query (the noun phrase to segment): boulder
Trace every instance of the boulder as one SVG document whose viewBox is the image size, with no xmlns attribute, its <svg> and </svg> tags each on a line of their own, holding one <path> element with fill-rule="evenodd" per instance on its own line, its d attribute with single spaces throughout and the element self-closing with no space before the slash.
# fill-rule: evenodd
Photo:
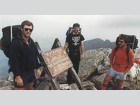
<svg viewBox="0 0 140 105">
<path fill-rule="evenodd" d="M 90 74 L 94 72 L 98 69 L 99 72 L 104 73 L 108 71 L 110 65 L 109 60 L 109 55 L 111 51 L 111 50 L 110 48 L 106 49 L 105 48 L 101 48 L 99 49 L 89 50 L 85 52 L 85 57 L 84 61 L 81 61 L 80 63 L 79 70 L 79 74 L 78 74 L 80 78 L 82 81 L 87 79 L 87 78 Z"/>
<path fill-rule="evenodd" d="M 106 75 L 106 73 L 103 74 L 94 76 L 90 79 L 91 82 L 95 84 L 95 88 L 100 89 L 103 83 L 104 79 Z"/>
</svg>

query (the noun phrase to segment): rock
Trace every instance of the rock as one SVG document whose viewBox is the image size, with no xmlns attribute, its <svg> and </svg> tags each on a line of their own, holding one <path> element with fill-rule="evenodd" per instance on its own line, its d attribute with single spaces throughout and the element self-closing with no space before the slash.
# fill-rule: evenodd
<svg viewBox="0 0 140 105">
<path fill-rule="evenodd" d="M 105 79 L 106 74 L 110 68 L 109 56 L 111 51 L 111 49 L 99 48 L 101 49 L 89 50 L 85 52 L 85 57 L 84 61 L 81 61 L 80 64 L 79 71 L 78 75 L 82 82 L 82 84 L 85 90 L 100 90 L 100 88 L 103 83 L 104 77 Z M 129 71 L 127 75 L 131 78 L 127 78 L 127 80 L 125 80 L 124 87 L 125 90 L 140 90 L 140 66 L 139 66 L 135 64 L 134 65 L 132 68 L 133 69 Z M 70 85 L 66 84 L 67 82 L 67 71 L 58 76 L 56 79 L 56 80 L 60 85 L 60 89 L 63 90 L 78 90 L 78 86 L 74 83 Z M 43 77 L 39 78 L 35 83 L 34 88 L 36 90 L 53 90 L 53 88 L 51 82 L 50 83 L 47 73 L 45 77 Z M 9 74 L 9 77 L 6 77 L 0 78 L 0 90 L 13 90 L 13 80 L 12 74 Z M 108 89 L 113 89 L 111 86 L 115 85 L 114 78 L 109 84 Z M 138 53 L 137 56 L 138 58 Z"/>
<path fill-rule="evenodd" d="M 14 90 L 14 86 L 9 87 L 11 86 L 4 86 L 6 87 L 1 87 L 0 90 Z"/>
<path fill-rule="evenodd" d="M 110 67 L 111 66 L 104 66 L 101 64 L 100 64 L 97 69 L 99 75 L 100 74 L 107 73 L 109 71 Z"/>
<path fill-rule="evenodd" d="M 47 76 L 43 77 L 41 77 L 36 80 L 34 84 L 34 89 L 37 90 L 51 90 L 52 86 L 50 82 L 51 81 L 49 81 Z"/>
<path fill-rule="evenodd" d="M 70 90 L 70 86 L 67 84 L 60 84 L 60 89 L 63 90 Z"/>
<path fill-rule="evenodd" d="M 13 86 L 13 82 L 7 80 L 9 79 L 5 78 L 1 78 L 0 81 L 0 88 L 3 87 L 9 86 Z"/>
<path fill-rule="evenodd" d="M 111 51 L 111 49 L 100 48 L 100 49 L 93 50 L 89 50 L 85 52 L 85 60 L 80 62 L 79 73 L 78 75 L 82 81 L 87 79 L 88 76 L 92 73 L 96 71 L 96 69 L 100 69 L 98 67 L 102 65 L 102 69 L 98 70 L 99 72 L 104 73 L 108 71 L 110 65 L 109 60 L 109 58 L 108 58 Z"/>
<path fill-rule="evenodd" d="M 67 71 L 59 75 L 56 79 L 58 82 L 59 80 L 59 84 L 66 84 L 67 82 Z"/>
<path fill-rule="evenodd" d="M 11 71 L 8 76 L 8 81 L 14 82 L 13 81 L 13 73 Z"/>
<path fill-rule="evenodd" d="M 124 88 L 125 87 L 130 90 L 140 90 L 140 74 L 139 72 L 135 78 L 132 79 L 134 80 L 128 79 L 130 80 L 125 80 L 124 84 Z"/>
<path fill-rule="evenodd" d="M 131 80 L 132 82 L 133 80 L 133 79 L 137 77 L 139 72 L 139 67 L 135 62 L 134 64 L 131 68 L 126 75 L 127 75 L 127 79 Z"/>
<path fill-rule="evenodd" d="M 97 67 L 97 65 L 94 65 L 93 62 L 95 62 L 94 59 L 89 59 L 86 61 L 84 61 L 80 63 L 79 71 L 78 75 L 81 80 L 82 81 L 86 79 L 93 71 L 94 73 Z"/>
<path fill-rule="evenodd" d="M 70 85 L 66 84 L 60 84 L 61 91 L 62 90 L 79 90 L 77 85 L 74 83 Z M 85 90 L 97 90 L 92 82 L 88 81 L 84 81 L 83 83 L 82 81 L 82 86 L 83 86 Z"/>
<path fill-rule="evenodd" d="M 93 76 L 90 80 L 91 82 L 95 84 L 95 88 L 100 89 L 101 85 L 102 86 L 104 79 L 106 75 L 106 73 L 105 73 L 101 75 Z"/>
<path fill-rule="evenodd" d="M 95 84 L 89 81 L 84 81 L 83 83 L 82 81 L 82 86 L 83 86 L 85 90 L 98 90 L 95 88 Z"/>
</svg>

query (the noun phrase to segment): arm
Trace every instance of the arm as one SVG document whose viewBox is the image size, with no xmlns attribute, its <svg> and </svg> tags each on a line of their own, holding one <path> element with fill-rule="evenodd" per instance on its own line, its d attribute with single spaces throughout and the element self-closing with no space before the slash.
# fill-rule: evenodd
<svg viewBox="0 0 140 105">
<path fill-rule="evenodd" d="M 68 47 L 68 42 L 65 42 L 64 49 L 66 50 Z"/>
<path fill-rule="evenodd" d="M 41 75 L 41 70 L 39 68 L 40 66 L 39 59 L 41 63 L 40 55 L 36 45 L 35 44 L 35 43 L 32 39 L 32 41 L 34 45 L 35 51 L 35 56 L 36 54 L 35 58 L 36 56 L 35 61 L 35 66 L 36 72 L 36 76 L 38 79 Z M 38 46 L 39 46 L 39 45 L 38 44 Z M 41 49 L 40 48 L 40 50 L 41 50 Z"/>
<path fill-rule="evenodd" d="M 112 68 L 114 61 L 115 52 L 115 48 L 113 48 L 111 53 L 110 54 L 110 67 Z"/>
<path fill-rule="evenodd" d="M 81 60 L 84 60 L 84 46 L 82 41 L 81 43 L 81 47 L 80 45 L 81 53 Z"/>
<path fill-rule="evenodd" d="M 35 67 L 36 71 L 36 76 L 38 79 L 41 75 L 41 71 L 39 67 L 40 67 L 40 65 L 38 59 L 39 55 L 36 55 L 36 63 Z"/>
<path fill-rule="evenodd" d="M 81 53 L 82 54 L 84 54 L 84 46 L 82 41 L 81 43 L 81 47 L 80 45 Z"/>
<path fill-rule="evenodd" d="M 126 73 L 130 70 L 134 63 L 134 53 L 130 48 L 129 53 L 129 64 L 125 72 L 123 73 Z"/>
</svg>

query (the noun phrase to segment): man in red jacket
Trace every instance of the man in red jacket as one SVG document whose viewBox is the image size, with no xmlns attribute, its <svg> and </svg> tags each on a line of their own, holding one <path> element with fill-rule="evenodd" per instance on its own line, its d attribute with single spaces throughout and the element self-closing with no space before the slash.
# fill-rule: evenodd
<svg viewBox="0 0 140 105">
<path fill-rule="evenodd" d="M 117 88 L 118 90 L 122 90 L 123 88 L 123 86 L 126 74 L 131 68 L 133 66 L 134 60 L 134 54 L 133 50 L 129 48 L 130 49 L 128 49 L 127 42 L 127 38 L 123 36 L 119 39 L 119 41 L 116 47 L 113 48 L 111 53 L 110 56 L 110 67 L 111 67 L 109 71 L 104 80 L 103 84 L 101 88 L 101 90 L 106 90 L 106 86 L 107 87 L 110 80 L 114 77 L 117 79 L 118 79 Z M 128 50 L 128 52 L 126 51 Z"/>
</svg>

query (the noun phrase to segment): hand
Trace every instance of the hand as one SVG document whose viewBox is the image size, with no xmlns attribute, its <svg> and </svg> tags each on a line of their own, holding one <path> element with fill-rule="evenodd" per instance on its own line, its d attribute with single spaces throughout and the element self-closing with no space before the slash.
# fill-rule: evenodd
<svg viewBox="0 0 140 105">
<path fill-rule="evenodd" d="M 36 72 L 36 76 L 38 79 L 41 75 L 41 73 L 40 69 L 37 69 Z"/>
<path fill-rule="evenodd" d="M 128 69 L 127 68 L 125 72 L 124 70 L 124 74 L 128 74 L 126 73 L 130 70 Z"/>
<path fill-rule="evenodd" d="M 84 54 L 81 54 L 81 58 L 80 58 L 82 62 L 84 59 Z"/>
<path fill-rule="evenodd" d="M 15 82 L 16 82 L 18 86 L 23 86 L 24 85 L 23 80 L 20 76 L 17 76 L 15 80 Z"/>
<path fill-rule="evenodd" d="M 125 74 L 127 74 L 126 70 L 124 73 Z"/>
</svg>

